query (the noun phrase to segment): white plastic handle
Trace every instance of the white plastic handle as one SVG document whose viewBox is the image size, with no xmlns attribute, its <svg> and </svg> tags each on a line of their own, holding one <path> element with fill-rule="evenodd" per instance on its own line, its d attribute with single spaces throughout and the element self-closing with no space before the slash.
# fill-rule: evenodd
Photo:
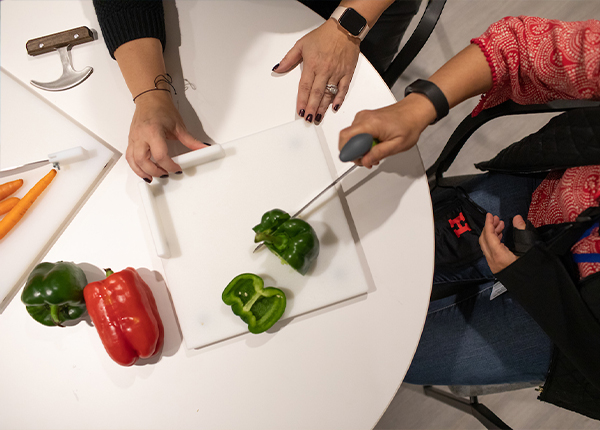
<svg viewBox="0 0 600 430">
<path fill-rule="evenodd" d="M 213 144 L 212 146 L 196 150 L 174 157 L 173 156 L 173 161 L 180 165 L 180 167 L 184 170 L 188 168 L 222 158 L 225 156 L 225 152 L 221 145 L 217 144 Z"/>
<path fill-rule="evenodd" d="M 82 146 L 76 147 L 54 153 L 48 155 L 49 161 L 54 164 L 55 163 L 69 163 L 82 160 L 88 158 L 88 153 Z"/>
</svg>

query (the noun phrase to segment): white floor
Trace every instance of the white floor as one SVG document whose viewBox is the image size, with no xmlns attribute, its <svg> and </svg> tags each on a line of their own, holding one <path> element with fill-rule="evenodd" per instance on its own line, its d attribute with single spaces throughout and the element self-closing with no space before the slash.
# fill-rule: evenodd
<svg viewBox="0 0 600 430">
<path fill-rule="evenodd" d="M 426 78 L 469 43 L 470 39 L 483 33 L 490 24 L 505 16 L 529 15 L 571 21 L 591 19 L 600 19 L 600 0 L 448 0 L 436 29 L 421 52 L 394 86 L 393 91 L 398 100 L 402 98 L 404 87 L 417 78 Z M 483 396 L 478 400 L 493 411 L 511 427 L 517 429 L 600 429 L 600 422 L 539 401 L 535 389 L 527 389 L 519 391 Z M 420 387 L 403 384 L 375 429 L 479 429 L 484 428 L 476 419 L 424 395 Z M 472 163 L 490 159 L 502 148 L 537 130 L 546 123 L 551 116 L 545 114 L 496 119 L 473 135 L 447 174 L 461 174 L 477 172 Z M 426 169 L 434 162 L 451 133 L 464 117 L 468 115 L 478 100 L 470 100 L 454 108 L 447 117 L 424 132 L 418 144 Z M 417 22 L 413 22 L 407 33 L 411 32 Z"/>
</svg>

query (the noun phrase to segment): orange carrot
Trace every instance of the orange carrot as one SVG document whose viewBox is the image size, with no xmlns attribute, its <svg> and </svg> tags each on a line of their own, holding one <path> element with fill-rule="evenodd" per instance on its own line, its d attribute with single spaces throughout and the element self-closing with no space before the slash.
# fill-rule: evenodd
<svg viewBox="0 0 600 430">
<path fill-rule="evenodd" d="M 26 194 L 4 217 L 0 222 L 0 239 L 2 239 L 23 217 L 26 212 L 40 195 L 52 181 L 56 175 L 57 171 L 53 169 L 33 186 Z"/>
<path fill-rule="evenodd" d="M 0 200 L 2 200 L 12 194 L 16 191 L 23 185 L 23 181 L 22 179 L 18 179 L 13 181 L 0 184 Z"/>
<path fill-rule="evenodd" d="M 16 197 L 13 197 L 0 201 L 0 215 L 6 214 L 8 212 L 18 203 L 20 199 Z"/>
</svg>

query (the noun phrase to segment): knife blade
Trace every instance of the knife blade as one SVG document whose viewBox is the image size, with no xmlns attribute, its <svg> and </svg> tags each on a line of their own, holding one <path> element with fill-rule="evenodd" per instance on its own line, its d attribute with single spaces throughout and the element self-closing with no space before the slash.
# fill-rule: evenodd
<svg viewBox="0 0 600 430">
<path fill-rule="evenodd" d="M 60 170 L 60 163 L 69 163 L 82 160 L 88 158 L 88 153 L 82 146 L 76 147 L 50 154 L 49 154 L 47 159 L 40 160 L 0 170 L 0 177 L 8 176 L 29 171 L 50 163 L 56 168 Z"/>
<path fill-rule="evenodd" d="M 376 139 L 374 139 L 372 135 L 366 133 L 362 133 L 351 138 L 342 149 L 339 156 L 340 160 L 344 162 L 356 160 L 366 154 L 374 146 L 380 142 Z M 312 204 L 327 191 L 333 187 L 358 167 L 358 165 L 354 165 L 343 173 L 314 197 L 294 214 L 290 218 L 295 218 Z M 264 242 L 262 242 L 254 249 L 253 253 L 264 247 Z"/>
</svg>

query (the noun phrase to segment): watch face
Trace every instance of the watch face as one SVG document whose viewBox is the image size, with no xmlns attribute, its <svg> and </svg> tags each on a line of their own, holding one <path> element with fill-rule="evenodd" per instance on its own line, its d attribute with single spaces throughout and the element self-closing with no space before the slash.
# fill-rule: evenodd
<svg viewBox="0 0 600 430">
<path fill-rule="evenodd" d="M 349 32 L 352 36 L 358 36 L 365 27 L 367 23 L 365 18 L 353 9 L 349 8 L 344 11 L 339 20 L 339 24 Z"/>
</svg>

